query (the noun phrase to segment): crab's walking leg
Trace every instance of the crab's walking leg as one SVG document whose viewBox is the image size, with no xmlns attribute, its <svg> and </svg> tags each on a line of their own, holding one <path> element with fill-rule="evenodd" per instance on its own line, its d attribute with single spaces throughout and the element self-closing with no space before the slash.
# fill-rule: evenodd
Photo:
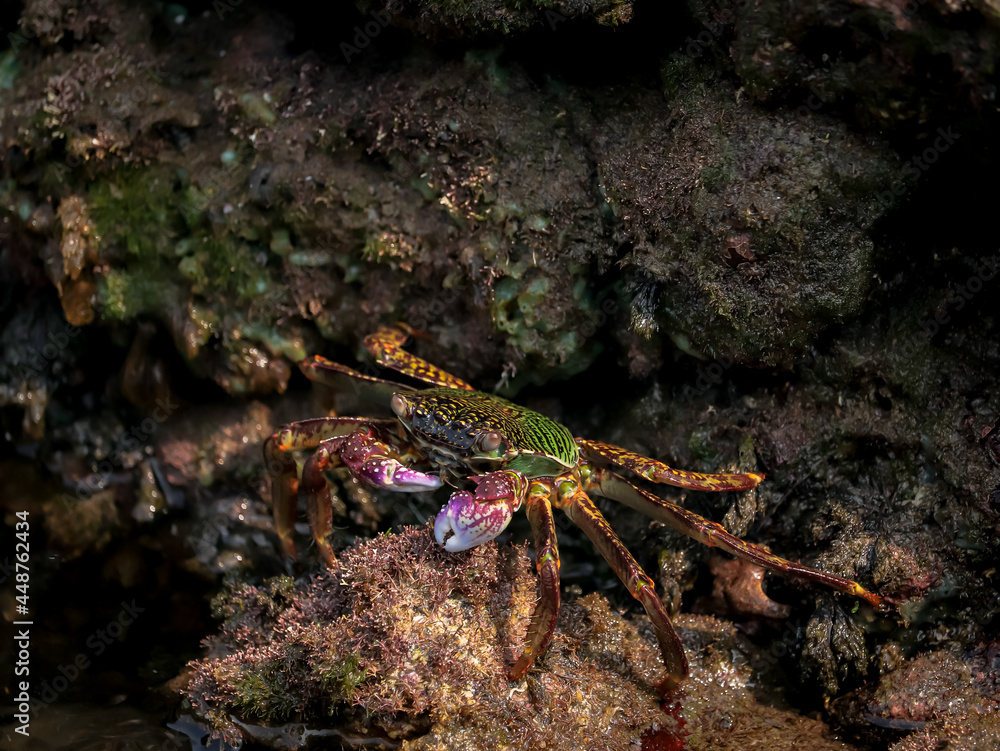
<svg viewBox="0 0 1000 751">
<path fill-rule="evenodd" d="M 381 327 L 374 333 L 364 338 L 364 344 L 379 364 L 430 384 L 442 387 L 474 391 L 472 386 L 460 379 L 406 351 L 402 348 L 414 330 L 402 323 L 394 327 Z"/>
<path fill-rule="evenodd" d="M 336 559 L 327 538 L 332 531 L 332 500 L 325 470 L 344 464 L 355 477 L 369 485 L 399 492 L 417 492 L 437 489 L 441 484 L 441 478 L 412 469 L 402 462 L 403 456 L 391 443 L 389 431 L 376 428 L 369 422 L 345 436 L 339 436 L 324 440 L 304 464 L 301 486 L 306 493 L 311 532 L 324 561 L 332 567 Z"/>
<path fill-rule="evenodd" d="M 400 490 L 434 489 L 440 486 L 440 479 L 407 468 L 398 461 L 398 454 L 375 436 L 387 436 L 399 427 L 397 421 L 355 417 L 329 417 L 300 421 L 283 427 L 265 441 L 264 454 L 271 483 L 272 504 L 276 530 L 284 553 L 291 558 L 297 558 L 294 542 L 294 526 L 299 486 L 293 451 L 320 448 L 307 460 L 303 470 L 302 486 L 308 493 L 308 507 L 311 531 L 325 561 L 333 561 L 333 552 L 326 540 L 331 528 L 332 501 L 323 471 L 341 464 L 337 454 L 344 452 L 343 461 L 356 476 L 370 484 Z"/>
<path fill-rule="evenodd" d="M 539 599 L 534 610 L 525 640 L 524 652 L 510 669 L 509 676 L 511 680 L 519 680 L 546 648 L 553 634 L 560 605 L 560 566 L 554 518 L 550 498 L 552 491 L 551 482 L 533 481 L 529 490 L 526 510 L 533 531 L 536 555 L 536 566 L 539 576 Z"/>
<path fill-rule="evenodd" d="M 299 483 L 293 451 L 301 449 L 313 449 L 322 442 L 331 438 L 351 433 L 363 425 L 383 423 L 388 426 L 395 425 L 395 421 L 348 417 L 329 417 L 305 420 L 284 426 L 266 440 L 263 449 L 267 472 L 270 480 L 275 526 L 284 554 L 292 559 L 297 558 L 293 536 Z"/>
<path fill-rule="evenodd" d="M 642 569 L 615 533 L 589 497 L 575 482 L 564 482 L 559 490 L 559 504 L 573 521 L 582 529 L 628 589 L 632 596 L 642 604 L 651 622 L 661 650 L 662 657 L 668 675 L 659 688 L 665 692 L 675 690 L 688 675 L 688 666 L 683 647 L 657 594 L 652 580 Z"/>
<path fill-rule="evenodd" d="M 585 466 L 581 470 L 586 479 L 584 489 L 610 498 L 643 513 L 708 546 L 720 548 L 736 556 L 768 569 L 793 574 L 799 577 L 826 585 L 837 591 L 861 598 L 878 608 L 884 607 L 885 599 L 867 590 L 856 582 L 778 557 L 729 533 L 717 523 L 705 519 L 682 507 L 664 500 L 642 489 L 636 487 L 612 471 Z"/>
<path fill-rule="evenodd" d="M 374 403 L 388 404 L 394 393 L 412 391 L 412 387 L 361 373 L 348 367 L 317 355 L 299 361 L 298 365 L 302 373 L 311 380 L 328 386 L 339 392 L 353 391 L 362 394 Z"/>
<path fill-rule="evenodd" d="M 332 568 L 336 563 L 335 555 L 328 539 L 333 530 L 332 519 L 333 502 L 328 481 L 325 475 L 326 471 L 341 465 L 342 463 L 330 444 L 341 441 L 340 437 L 321 443 L 313 454 L 307 458 L 302 470 L 301 487 L 306 495 L 310 531 L 320 554 L 327 566 Z"/>
<path fill-rule="evenodd" d="M 610 444 L 578 438 L 576 442 L 585 456 L 591 459 L 601 458 L 630 470 L 651 481 L 689 489 L 705 491 L 733 491 L 753 488 L 763 480 L 765 475 L 761 473 L 723 473 L 711 474 L 690 472 L 674 469 L 663 463 Z"/>
</svg>

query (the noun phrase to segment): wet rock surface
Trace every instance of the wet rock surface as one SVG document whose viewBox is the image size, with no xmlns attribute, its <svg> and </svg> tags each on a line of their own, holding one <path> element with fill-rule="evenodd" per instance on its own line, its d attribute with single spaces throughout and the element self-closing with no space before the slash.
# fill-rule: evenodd
<svg viewBox="0 0 1000 751">
<path fill-rule="evenodd" d="M 993 749 L 998 733 L 996 536 L 1000 533 L 1000 353 L 993 302 L 999 265 L 991 219 L 997 196 L 981 180 L 994 172 L 996 12 L 982 3 L 689 3 L 687 10 L 649 2 L 367 2 L 317 12 L 276 4 L 26 0 L 0 7 L 0 403 L 3 540 L 14 542 L 15 511 L 32 518 L 33 736 L 23 748 L 100 747 L 97 734 L 124 748 L 200 743 L 212 730 L 249 748 L 372 743 L 405 748 L 552 748 Z M 309 550 L 293 565 L 278 553 L 261 442 L 280 424 L 337 410 L 360 415 L 370 407 L 309 390 L 294 363 L 316 352 L 382 377 L 360 349 L 364 334 L 399 320 L 426 332 L 411 349 L 485 391 L 496 389 L 563 422 L 577 435 L 613 442 L 688 470 L 763 470 L 768 479 L 751 493 L 715 495 L 656 490 L 776 553 L 864 583 L 897 603 L 882 615 L 841 596 L 747 568 L 609 502 L 600 508 L 662 590 L 692 664 L 692 681 L 664 702 L 649 687 L 660 666 L 649 626 L 587 540 L 564 519 L 559 527 L 564 603 L 554 644 L 523 683 L 506 682 L 504 667 L 518 652 L 535 587 L 520 516 L 500 543 L 463 555 L 444 554 L 421 525 L 441 508 L 443 495 L 374 493 L 334 473 L 336 572 L 323 571 Z M 0 612 L 15 620 L 16 593 L 4 562 Z M 0 734 L 16 741 L 7 707 Z"/>
<path fill-rule="evenodd" d="M 753 690 L 779 670 L 776 658 L 758 649 L 729 624 L 709 616 L 680 616 L 676 623 L 692 661 L 692 680 L 664 701 L 654 687 L 663 671 L 645 618 L 630 623 L 612 610 L 605 599 L 594 593 L 564 604 L 552 645 L 524 682 L 510 683 L 505 676 L 508 665 L 517 657 L 534 600 L 534 581 L 522 549 L 487 544 L 470 556 L 446 554 L 434 541 L 429 526 L 368 542 L 347 552 L 337 568 L 296 582 L 284 576 L 256 585 L 235 582 L 212 603 L 223 630 L 207 644 L 210 657 L 192 663 L 184 694 L 191 709 L 231 743 L 250 738 L 280 748 L 301 726 L 281 724 L 293 715 L 317 731 L 330 716 L 355 743 L 381 737 L 386 748 L 540 748 L 557 747 L 632 748 L 640 738 L 643 748 L 738 749 L 750 742 L 791 750 L 809 742 L 822 749 L 848 749 L 823 722 L 798 716 L 781 696 Z M 248 717 L 285 730 L 265 736 Z"/>
<path fill-rule="evenodd" d="M 355 736 L 383 737 L 408 749 L 554 746 L 628 748 L 635 737 L 661 717 L 656 692 L 642 680 L 659 671 L 655 649 L 627 627 L 600 600 L 565 609 L 569 635 L 558 640 L 549 654 L 551 669 L 521 687 L 508 682 L 505 672 L 523 637 L 534 599 L 534 580 L 522 550 L 488 544 L 471 556 L 446 554 L 434 540 L 429 527 L 373 540 L 346 553 L 339 567 L 295 584 L 286 576 L 257 587 L 241 584 L 216 598 L 213 608 L 225 619 L 221 636 L 212 639 L 208 652 L 226 656 L 196 662 L 184 693 L 194 710 L 232 742 L 244 736 L 232 715 L 280 724 L 293 716 L 320 725 L 330 716 Z M 596 654 L 577 655 L 586 649 L 573 631 L 601 631 L 591 643 Z M 636 651 L 635 664 L 618 665 L 618 674 L 606 666 Z M 599 611 L 588 625 L 590 609 Z"/>
</svg>

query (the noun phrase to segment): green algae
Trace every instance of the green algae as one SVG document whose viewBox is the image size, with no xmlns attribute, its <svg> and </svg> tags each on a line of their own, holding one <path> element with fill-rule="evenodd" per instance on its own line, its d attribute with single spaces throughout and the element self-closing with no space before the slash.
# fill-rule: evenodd
<svg viewBox="0 0 1000 751">
<path fill-rule="evenodd" d="M 209 235 L 198 232 L 193 237 L 194 242 L 192 254 L 188 258 L 192 271 L 190 278 L 193 283 L 191 289 L 197 295 L 210 296 L 220 293 L 229 293 L 237 304 L 243 304 L 260 295 L 266 294 L 275 283 L 272 273 L 257 258 L 263 252 L 231 234 Z"/>
<path fill-rule="evenodd" d="M 141 267 L 134 271 L 127 269 L 111 269 L 104 278 L 101 288 L 102 311 L 109 318 L 113 320 L 129 321 L 151 311 L 159 311 L 171 306 L 178 295 L 182 294 L 186 291 L 179 285 L 163 278 L 154 269 L 148 273 L 145 268 Z"/>
<path fill-rule="evenodd" d="M 214 231 L 198 222 L 204 195 L 184 183 L 176 173 L 160 168 L 126 168 L 94 183 L 89 192 L 90 209 L 101 244 L 101 256 L 108 258 L 120 257 L 123 266 L 107 273 L 103 286 L 104 306 L 110 317 L 125 320 L 168 307 L 192 296 L 215 297 L 222 295 L 238 305 L 269 293 L 276 282 L 257 243 L 243 238 L 258 236 L 253 228 L 235 227 L 231 230 Z"/>
<path fill-rule="evenodd" d="M 586 369 L 600 350 L 593 337 L 597 328 L 607 320 L 607 316 L 581 288 L 578 282 L 575 286 L 575 312 L 579 314 L 583 322 L 579 330 L 565 330 L 551 317 L 553 285 L 551 279 L 535 269 L 528 271 L 528 265 L 507 266 L 515 275 L 502 277 L 495 285 L 491 306 L 493 325 L 508 334 L 510 342 L 523 352 L 539 352 L 543 347 L 545 356 L 556 363 L 550 375 L 563 378 L 569 377 Z"/>
<path fill-rule="evenodd" d="M 243 337 L 263 343 L 272 352 L 281 354 L 293 362 L 301 361 L 308 356 L 302 337 L 286 330 L 282 327 L 263 324 L 256 324 L 241 321 L 236 327 Z"/>
<path fill-rule="evenodd" d="M 16 50 L 12 49 L 8 49 L 0 55 L 0 91 L 9 90 L 13 88 L 18 73 L 19 67 L 17 60 Z M 3 96 L 0 92 L 0 101 L 2 101 Z"/>
<path fill-rule="evenodd" d="M 269 247 L 272 252 L 278 255 L 288 255 L 292 250 L 292 245 L 289 230 L 284 228 L 276 228 L 273 232 Z"/>
<path fill-rule="evenodd" d="M 371 676 L 371 672 L 362 665 L 362 658 L 358 655 L 343 655 L 333 651 L 328 655 L 317 658 L 314 671 L 319 683 L 330 696 L 330 714 L 334 714 L 337 710 L 337 701 L 353 702 L 359 689 Z"/>
<path fill-rule="evenodd" d="M 285 665 L 277 664 L 261 661 L 242 666 L 227 664 L 217 668 L 217 679 L 231 686 L 233 697 L 232 705 L 235 710 L 245 715 L 259 718 L 271 722 L 279 721 L 289 716 L 302 701 L 289 683 Z"/>
<path fill-rule="evenodd" d="M 91 214 L 104 247 L 124 249 L 130 255 L 146 260 L 157 254 L 165 254 L 184 227 L 179 208 L 183 195 L 176 175 L 165 169 L 126 168 L 115 172 L 112 177 L 96 182 L 89 191 Z"/>
</svg>

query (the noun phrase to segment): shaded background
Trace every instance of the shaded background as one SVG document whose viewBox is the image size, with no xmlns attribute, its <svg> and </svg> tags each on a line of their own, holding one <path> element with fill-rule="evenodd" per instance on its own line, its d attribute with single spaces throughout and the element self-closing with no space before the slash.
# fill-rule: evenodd
<svg viewBox="0 0 1000 751">
<path fill-rule="evenodd" d="M 4 703 L 4 744 L 16 748 L 181 747 L 202 737 L 192 719 L 168 737 L 163 726 L 188 711 L 178 693 L 205 637 L 219 630 L 209 604 L 227 581 L 258 584 L 273 575 L 316 570 L 311 558 L 293 568 L 277 554 L 259 456 L 262 441 L 279 425 L 324 410 L 293 363 L 314 352 L 354 365 L 365 361 L 359 342 L 378 325 L 402 320 L 428 333 L 414 350 L 486 391 L 496 389 L 564 422 L 574 433 L 619 444 L 690 470 L 758 467 L 769 475 L 757 493 L 740 498 L 688 494 L 685 504 L 777 553 L 855 579 L 905 603 L 896 614 L 876 618 L 831 595 L 771 577 L 767 592 L 791 608 L 786 619 L 729 611 L 712 593 L 727 590 L 708 550 L 608 505 L 613 524 L 683 615 L 700 609 L 749 655 L 781 668 L 756 681 L 726 718 L 688 706 L 687 748 L 812 742 L 850 748 L 993 748 L 998 694 L 996 541 L 1000 492 L 995 301 L 1000 253 L 994 240 L 997 12 L 989 3 L 697 3 L 671 9 L 654 2 L 344 2 L 319 10 L 306 3 L 166 3 L 56 0 L 6 4 L 0 11 L 2 360 L 0 366 L 4 551 L 13 551 L 15 511 L 31 512 L 32 690 L 54 692 L 34 718 L 30 743 L 11 733 L 12 704 Z M 337 526 L 336 547 L 433 516 L 443 499 L 350 495 Z M 580 534 L 560 525 L 566 600 L 598 592 L 632 615 L 636 608 Z M 418 719 L 401 740 L 461 748 L 456 728 L 411 707 Z M 646 715 L 619 724 L 607 744 L 657 743 Z M 749 725 L 765 706 L 793 719 L 772 737 Z M 17 594 L 7 557 L 0 603 L 13 621 Z M 339 719 L 305 713 L 295 718 L 334 728 Z M 396 727 L 374 719 L 376 736 Z M 89 666 L 67 676 L 80 654 Z"/>
</svg>

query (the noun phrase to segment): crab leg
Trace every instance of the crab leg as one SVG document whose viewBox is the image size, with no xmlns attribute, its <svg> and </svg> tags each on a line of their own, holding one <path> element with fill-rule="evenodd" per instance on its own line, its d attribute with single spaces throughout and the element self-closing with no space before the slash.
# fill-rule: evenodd
<svg viewBox="0 0 1000 751">
<path fill-rule="evenodd" d="M 588 495 L 574 482 L 565 482 L 560 489 L 558 502 L 573 522 L 582 529 L 628 589 L 631 595 L 642 604 L 652 624 L 668 674 L 660 687 L 665 693 L 674 690 L 688 676 L 688 666 L 683 647 L 657 594 L 652 579 L 644 572 L 631 554 L 614 532 Z"/>
<path fill-rule="evenodd" d="M 766 476 L 761 473 L 721 473 L 709 474 L 684 471 L 672 468 L 665 464 L 613 445 L 580 438 L 575 439 L 585 457 L 592 459 L 601 458 L 630 470 L 651 481 L 694 490 L 709 491 L 730 491 L 750 489 L 759 484 Z"/>
<path fill-rule="evenodd" d="M 402 349 L 405 343 L 415 331 L 410 327 L 401 323 L 394 327 L 381 327 L 374 333 L 364 338 L 364 344 L 379 364 L 427 383 L 441 387 L 452 388 L 472 391 L 473 387 L 464 381 Z"/>
<path fill-rule="evenodd" d="M 302 488 L 307 491 L 307 504 L 312 534 L 325 561 L 332 564 L 333 553 L 326 539 L 332 527 L 332 499 L 323 473 L 326 469 L 346 464 L 352 473 L 367 484 L 402 492 L 410 492 L 435 489 L 441 485 L 441 478 L 410 469 L 400 461 L 401 454 L 387 443 L 392 432 L 398 429 L 397 421 L 347 417 L 329 417 L 302 421 L 283 427 L 265 442 L 264 453 L 268 463 L 276 530 L 286 556 L 296 557 L 293 535 L 298 493 L 300 483 L 296 475 L 296 463 L 291 451 L 320 447 L 307 461 L 303 469 Z"/>
<path fill-rule="evenodd" d="M 293 559 L 297 557 L 293 536 L 299 484 L 296 471 L 296 463 L 291 451 L 315 448 L 325 440 L 352 432 L 362 425 L 383 425 L 390 428 L 397 424 L 392 420 L 376 420 L 354 417 L 329 417 L 305 420 L 284 426 L 266 440 L 263 450 L 271 487 L 272 505 L 276 529 L 284 554 Z"/>
<path fill-rule="evenodd" d="M 533 481 L 529 490 L 526 510 L 533 531 L 536 555 L 536 566 L 539 576 L 539 597 L 525 639 L 524 651 L 509 671 L 509 679 L 518 681 L 531 666 L 538 655 L 545 650 L 553 634 L 560 605 L 560 581 L 559 577 L 560 563 L 556 535 L 556 529 L 550 498 L 552 491 L 552 484 L 542 481 Z"/>
<path fill-rule="evenodd" d="M 336 559 L 328 538 L 333 530 L 333 500 L 325 472 L 342 464 L 338 456 L 332 449 L 330 444 L 343 438 L 335 438 L 320 444 L 316 452 L 307 458 L 302 470 L 301 487 L 306 494 L 307 508 L 310 531 L 322 558 L 328 567 L 333 567 Z"/>
<path fill-rule="evenodd" d="M 345 464 L 352 475 L 368 485 L 398 492 L 418 492 L 437 489 L 442 482 L 439 476 L 431 475 L 412 469 L 402 462 L 402 454 L 390 444 L 390 436 L 384 431 L 370 425 L 364 425 L 348 435 L 331 438 L 322 442 L 315 453 L 306 460 L 302 476 L 302 489 L 306 491 L 310 528 L 324 561 L 331 567 L 335 564 L 335 557 L 327 538 L 332 531 L 332 499 L 324 471 Z"/>
<path fill-rule="evenodd" d="M 410 386 L 396 383 L 359 372 L 350 368 L 317 355 L 299 361 L 298 365 L 302 373 L 311 380 L 340 391 L 346 391 L 348 387 L 356 393 L 363 392 L 363 395 L 374 403 L 387 404 L 395 393 L 415 390 Z"/>
<path fill-rule="evenodd" d="M 610 498 L 643 513 L 708 546 L 720 548 L 742 559 L 771 570 L 790 573 L 802 578 L 825 585 L 837 591 L 861 598 L 877 608 L 883 608 L 885 601 L 882 597 L 867 590 L 856 582 L 778 557 L 729 533 L 717 523 L 705 519 L 682 507 L 664 500 L 631 484 L 619 475 L 609 470 L 584 467 L 582 473 L 587 479 L 584 485 L 585 489 Z"/>
</svg>

